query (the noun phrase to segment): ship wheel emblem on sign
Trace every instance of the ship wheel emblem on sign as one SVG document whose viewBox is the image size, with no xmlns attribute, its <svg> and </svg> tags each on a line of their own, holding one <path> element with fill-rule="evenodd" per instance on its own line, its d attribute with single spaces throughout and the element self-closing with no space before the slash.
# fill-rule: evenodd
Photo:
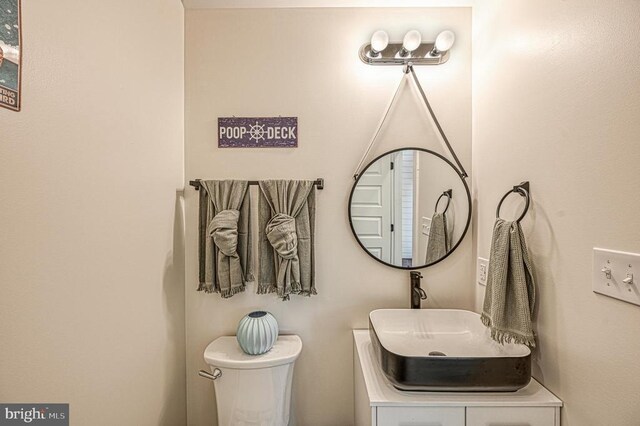
<svg viewBox="0 0 640 426">
<path fill-rule="evenodd" d="M 250 140 L 251 138 L 257 142 L 261 139 L 265 139 L 264 135 L 265 133 L 264 125 L 259 125 L 257 121 L 256 121 L 255 125 L 251 126 L 249 132 L 250 136 Z"/>
<path fill-rule="evenodd" d="M 263 147 L 286 148 L 294 148 L 298 146 L 298 117 L 218 117 L 218 146 L 222 148 L 259 148 Z"/>
</svg>

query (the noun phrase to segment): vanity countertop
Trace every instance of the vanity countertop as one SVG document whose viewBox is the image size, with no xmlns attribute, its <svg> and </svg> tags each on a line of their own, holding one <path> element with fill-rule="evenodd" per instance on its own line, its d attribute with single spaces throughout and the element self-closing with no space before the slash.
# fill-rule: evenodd
<svg viewBox="0 0 640 426">
<path fill-rule="evenodd" d="M 512 406 L 523 407 L 527 406 L 544 407 L 562 407 L 562 401 L 532 378 L 530 383 L 525 387 L 515 392 L 416 392 L 400 391 L 393 387 L 384 376 L 375 359 L 368 330 L 353 330 L 355 354 L 360 363 L 370 406 L 463 406 L 467 407 L 476 406 L 500 406 L 505 407 Z"/>
</svg>

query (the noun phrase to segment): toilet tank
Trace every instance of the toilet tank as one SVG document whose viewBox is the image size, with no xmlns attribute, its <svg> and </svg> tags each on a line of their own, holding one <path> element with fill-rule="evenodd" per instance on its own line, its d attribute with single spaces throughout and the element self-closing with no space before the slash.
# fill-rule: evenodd
<svg viewBox="0 0 640 426">
<path fill-rule="evenodd" d="M 247 355 L 240 349 L 235 336 L 223 336 L 210 343 L 205 350 L 204 357 L 212 372 L 217 368 L 223 374 L 214 381 L 219 426 L 285 426 L 289 424 L 291 408 L 291 392 L 294 364 L 302 349 L 302 341 L 297 335 L 279 336 L 271 351 L 261 355 Z"/>
</svg>

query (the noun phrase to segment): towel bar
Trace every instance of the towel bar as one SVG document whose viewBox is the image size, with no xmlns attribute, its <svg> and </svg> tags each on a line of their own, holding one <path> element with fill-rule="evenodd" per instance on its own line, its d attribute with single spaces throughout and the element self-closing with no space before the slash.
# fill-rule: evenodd
<svg viewBox="0 0 640 426">
<path fill-rule="evenodd" d="M 324 180 L 323 178 L 319 178 L 314 181 L 314 185 L 316 186 L 318 190 L 323 190 L 324 188 Z M 194 190 L 199 190 L 200 186 L 200 179 L 195 179 L 197 180 L 190 180 L 188 184 L 192 186 L 196 189 Z M 250 185 L 258 185 L 260 181 L 248 181 L 249 186 Z"/>
</svg>

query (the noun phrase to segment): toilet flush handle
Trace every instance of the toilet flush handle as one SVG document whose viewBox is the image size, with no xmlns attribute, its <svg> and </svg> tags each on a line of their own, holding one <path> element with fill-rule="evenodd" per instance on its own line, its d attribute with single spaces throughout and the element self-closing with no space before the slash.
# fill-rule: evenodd
<svg viewBox="0 0 640 426">
<path fill-rule="evenodd" d="M 222 376 L 222 371 L 218 368 L 213 369 L 213 374 L 210 373 L 204 370 L 200 370 L 198 373 L 199 376 L 212 380 L 216 380 Z"/>
</svg>

